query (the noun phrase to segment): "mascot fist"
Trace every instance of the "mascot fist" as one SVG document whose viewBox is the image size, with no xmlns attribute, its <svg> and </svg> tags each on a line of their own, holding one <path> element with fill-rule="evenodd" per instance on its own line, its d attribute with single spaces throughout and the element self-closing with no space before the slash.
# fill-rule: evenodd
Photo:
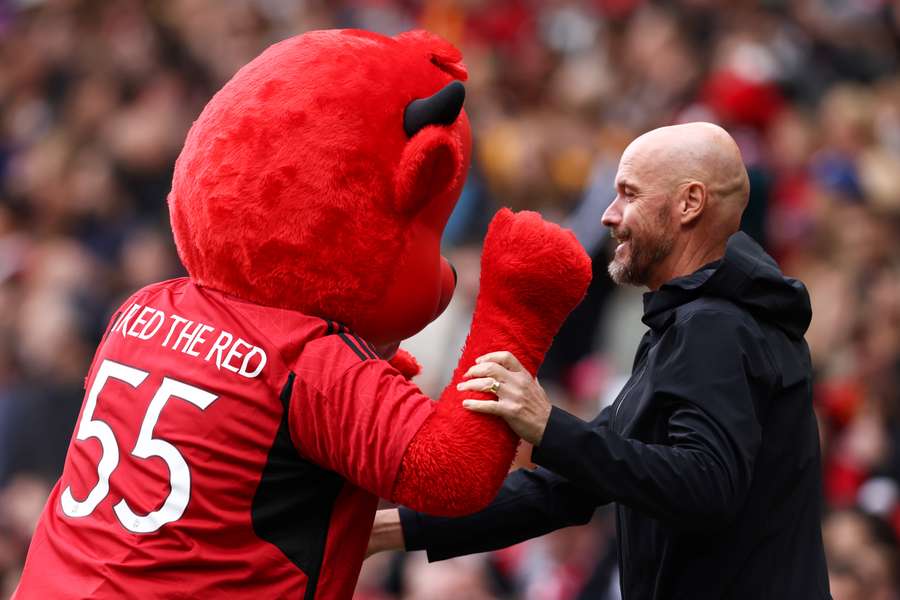
<svg viewBox="0 0 900 600">
<path fill-rule="evenodd" d="M 568 314 L 582 300 L 591 278 L 591 260 L 572 233 L 544 220 L 535 212 L 514 213 L 508 209 L 501 209 L 492 221 L 485 241 L 482 259 L 481 284 L 478 309 L 491 315 L 498 328 L 499 339 L 513 338 L 530 340 L 531 351 L 519 357 L 523 365 L 534 375 L 540 360 L 548 349 L 554 335 Z"/>
<path fill-rule="evenodd" d="M 457 391 L 456 386 L 477 357 L 492 351 L 505 350 L 512 352 L 529 372 L 534 376 L 561 323 L 584 295 L 591 278 L 591 261 L 572 233 L 545 221 L 536 212 L 515 213 L 503 208 L 494 218 L 489 228 L 482 257 L 481 285 L 469 335 L 451 383 L 444 391 L 436 407 L 435 417 L 426 423 L 407 451 L 395 493 L 395 501 L 431 514 L 451 516 L 469 513 L 479 509 L 492 497 L 506 475 L 519 439 L 502 420 L 468 412 L 460 407 L 463 398 L 494 399 L 490 394 Z M 426 498 L 422 493 L 434 479 L 467 485 L 444 485 L 438 493 Z M 466 455 L 467 461 L 449 460 L 450 456 Z M 416 464 L 415 471 L 405 467 Z"/>
</svg>

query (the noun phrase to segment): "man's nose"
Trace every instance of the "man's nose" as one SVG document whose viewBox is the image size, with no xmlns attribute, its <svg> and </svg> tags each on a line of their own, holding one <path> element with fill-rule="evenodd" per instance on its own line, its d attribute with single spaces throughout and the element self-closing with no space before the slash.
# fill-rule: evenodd
<svg viewBox="0 0 900 600">
<path fill-rule="evenodd" d="M 601 223 L 605 226 L 611 228 L 617 226 L 621 221 L 621 215 L 618 204 L 618 199 L 615 199 L 609 206 L 604 213 L 601 219 Z"/>
</svg>

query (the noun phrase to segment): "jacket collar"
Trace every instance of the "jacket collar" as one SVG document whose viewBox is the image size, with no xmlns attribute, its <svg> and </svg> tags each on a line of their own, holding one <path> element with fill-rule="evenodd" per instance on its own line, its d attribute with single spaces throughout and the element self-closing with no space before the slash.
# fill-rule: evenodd
<svg viewBox="0 0 900 600">
<path fill-rule="evenodd" d="M 724 256 L 718 260 L 705 264 L 693 273 L 673 279 L 661 286 L 658 290 L 645 293 L 643 297 L 644 313 L 642 320 L 647 326 L 656 331 L 661 331 L 668 327 L 675 315 L 675 309 L 703 295 L 706 288 L 729 289 L 738 297 L 759 265 L 760 254 L 777 267 L 770 257 L 761 252 L 749 236 L 742 232 L 737 232 L 729 238 Z"/>
</svg>

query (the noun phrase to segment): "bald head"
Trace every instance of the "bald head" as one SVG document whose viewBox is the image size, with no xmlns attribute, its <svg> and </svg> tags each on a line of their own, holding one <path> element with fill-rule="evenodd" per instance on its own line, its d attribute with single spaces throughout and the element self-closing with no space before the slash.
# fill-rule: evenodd
<svg viewBox="0 0 900 600">
<path fill-rule="evenodd" d="M 709 123 L 691 123 L 655 129 L 640 136 L 627 147 L 621 158 L 616 178 L 617 197 L 604 214 L 603 222 L 620 242 L 609 271 L 617 282 L 647 285 L 652 289 L 675 276 L 688 273 L 704 264 L 722 256 L 728 238 L 739 229 L 741 218 L 749 197 L 749 181 L 737 144 L 723 128 Z"/>
<path fill-rule="evenodd" d="M 629 162 L 631 166 L 654 179 L 656 184 L 677 192 L 679 187 L 695 182 L 703 184 L 708 194 L 708 203 L 704 210 L 706 220 L 726 238 L 738 229 L 741 216 L 749 198 L 749 181 L 738 146 L 732 137 L 721 127 L 711 123 L 696 122 L 658 128 L 639 136 L 626 149 L 622 157 L 622 163 Z"/>
</svg>

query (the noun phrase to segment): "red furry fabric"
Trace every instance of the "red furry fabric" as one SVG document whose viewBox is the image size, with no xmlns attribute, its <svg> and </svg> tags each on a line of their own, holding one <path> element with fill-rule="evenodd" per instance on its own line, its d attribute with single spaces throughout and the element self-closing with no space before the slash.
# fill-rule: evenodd
<svg viewBox="0 0 900 600">
<path fill-rule="evenodd" d="M 469 164 L 470 130 L 465 112 L 450 126 L 427 126 L 410 140 L 403 130 L 403 112 L 411 100 L 430 96 L 455 79 L 466 79 L 461 53 L 449 43 L 424 31 L 408 32 L 392 38 L 361 30 L 313 31 L 275 44 L 239 71 L 211 100 L 190 130 L 175 169 L 169 203 L 174 236 L 181 259 L 194 281 L 255 303 L 291 309 L 341 322 L 376 345 L 398 342 L 422 329 L 442 308 L 440 236 L 457 199 Z"/>
<path fill-rule="evenodd" d="M 412 354 L 400 348 L 395 355 L 390 359 L 389 363 L 403 375 L 407 379 L 411 379 L 421 372 L 421 366 Z"/>
<path fill-rule="evenodd" d="M 274 45 L 242 69 L 212 99 L 192 127 L 177 162 L 168 204 L 178 253 L 194 281 L 255 304 L 282 307 L 342 323 L 380 348 L 391 347 L 423 328 L 445 308 L 454 287 L 451 269 L 440 254 L 440 237 L 462 187 L 470 161 L 471 133 L 465 111 L 450 125 L 428 125 L 408 139 L 403 127 L 403 112 L 411 100 L 430 96 L 455 79 L 467 79 L 460 52 L 454 46 L 427 32 L 409 32 L 392 38 L 358 30 L 313 31 Z M 481 289 L 473 327 L 459 368 L 468 367 L 476 356 L 497 349 L 510 349 L 534 373 L 562 320 L 582 296 L 590 276 L 589 260 L 572 236 L 532 215 L 503 212 L 495 219 L 485 248 Z M 478 509 L 494 496 L 513 456 L 516 440 L 503 421 L 466 412 L 452 384 L 406 451 L 394 497 L 403 503 L 436 514 L 458 514 Z M 402 352 L 391 361 L 407 377 L 419 371 L 414 359 Z M 387 403 L 399 400 L 383 392 L 376 401 Z"/>
<path fill-rule="evenodd" d="M 492 500 L 508 471 L 518 440 L 501 419 L 467 411 L 460 403 L 466 396 L 493 399 L 492 395 L 457 391 L 455 387 L 477 356 L 496 350 L 510 350 L 531 373 L 535 374 L 554 336 L 565 318 L 583 297 L 591 278 L 591 260 L 571 233 L 544 221 L 536 213 L 524 212 L 515 214 L 504 208 L 495 217 L 489 229 L 482 258 L 481 286 L 470 333 L 451 383 L 444 391 L 435 409 L 411 443 L 404 457 L 392 500 L 432 515 L 456 516 L 479 510 Z"/>
</svg>

